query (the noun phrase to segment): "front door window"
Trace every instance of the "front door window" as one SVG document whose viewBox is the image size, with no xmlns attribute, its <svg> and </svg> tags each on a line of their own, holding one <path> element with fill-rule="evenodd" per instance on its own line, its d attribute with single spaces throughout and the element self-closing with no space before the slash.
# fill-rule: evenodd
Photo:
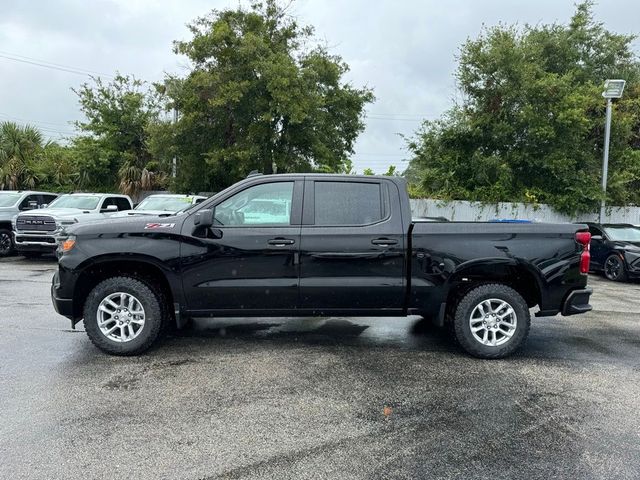
<svg viewBox="0 0 640 480">
<path fill-rule="evenodd" d="M 268 226 L 285 226 L 291 224 L 291 210 L 294 182 L 277 182 L 258 185 L 246 189 L 225 200 L 215 208 L 215 221 L 216 225 L 233 226 L 253 226 L 257 225 Z"/>
</svg>

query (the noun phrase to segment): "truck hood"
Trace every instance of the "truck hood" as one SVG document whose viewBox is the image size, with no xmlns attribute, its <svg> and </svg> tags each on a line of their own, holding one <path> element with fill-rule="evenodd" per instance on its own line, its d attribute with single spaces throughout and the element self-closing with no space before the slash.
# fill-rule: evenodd
<svg viewBox="0 0 640 480">
<path fill-rule="evenodd" d="M 15 208 L 13 207 L 0 207 L 0 220 L 11 220 L 17 213 Z"/>
<path fill-rule="evenodd" d="M 109 218 L 129 218 L 135 216 L 145 216 L 166 217 L 174 214 L 171 212 L 160 210 L 135 210 L 131 210 L 120 212 L 115 213 L 109 216 Z"/>
<path fill-rule="evenodd" d="M 92 235 L 115 234 L 146 233 L 179 233 L 183 222 L 188 215 L 184 214 L 168 216 L 134 215 L 119 217 L 109 216 L 104 219 L 98 221 L 94 220 L 80 223 L 68 227 L 64 230 L 71 235 Z"/>
<path fill-rule="evenodd" d="M 613 241 L 612 243 L 614 247 L 625 250 L 638 251 L 640 251 L 640 242 L 622 241 Z"/>
<path fill-rule="evenodd" d="M 74 217 L 93 214 L 94 215 L 103 215 L 91 210 L 86 210 L 71 208 L 46 208 L 44 209 L 38 209 L 25 211 L 20 213 L 20 215 L 48 215 L 57 218 L 70 217 Z"/>
</svg>

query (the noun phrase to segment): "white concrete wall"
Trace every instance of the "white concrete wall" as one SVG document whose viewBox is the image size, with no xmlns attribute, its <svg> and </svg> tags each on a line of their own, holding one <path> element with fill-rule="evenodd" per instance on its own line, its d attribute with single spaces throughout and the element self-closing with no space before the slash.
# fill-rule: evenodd
<svg viewBox="0 0 640 480">
<path fill-rule="evenodd" d="M 557 212 L 547 205 L 537 205 L 517 203 L 503 203 L 493 204 L 463 201 L 445 201 L 429 199 L 411 199 L 411 208 L 413 216 L 428 216 L 433 217 L 442 216 L 455 221 L 485 221 L 496 218 L 521 219 L 533 220 L 539 222 L 551 222 L 598 221 L 598 213 L 580 215 L 575 217 L 562 214 Z M 606 209 L 605 223 L 628 223 L 640 225 L 640 207 L 611 207 Z"/>
</svg>

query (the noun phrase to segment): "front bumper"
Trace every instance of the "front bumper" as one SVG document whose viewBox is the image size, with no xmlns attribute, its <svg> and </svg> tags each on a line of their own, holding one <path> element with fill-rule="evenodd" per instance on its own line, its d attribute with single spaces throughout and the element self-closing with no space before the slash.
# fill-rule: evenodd
<svg viewBox="0 0 640 480">
<path fill-rule="evenodd" d="M 30 233 L 14 232 L 14 243 L 16 250 L 21 251 L 33 252 L 54 253 L 63 237 L 57 234 L 53 234 L 40 232 L 36 233 Z"/>
<path fill-rule="evenodd" d="M 73 310 L 73 299 L 65 298 L 60 295 L 60 285 L 59 274 L 60 273 L 56 272 L 52 280 L 51 291 L 51 295 L 52 301 L 54 308 L 57 313 L 66 317 L 72 320 L 74 319 Z"/>
<path fill-rule="evenodd" d="M 575 290 L 569 293 L 563 304 L 561 312 L 562 316 L 567 316 L 576 314 L 585 313 L 592 310 L 592 306 L 588 303 L 593 290 L 590 288 L 583 288 L 585 289 Z"/>
</svg>

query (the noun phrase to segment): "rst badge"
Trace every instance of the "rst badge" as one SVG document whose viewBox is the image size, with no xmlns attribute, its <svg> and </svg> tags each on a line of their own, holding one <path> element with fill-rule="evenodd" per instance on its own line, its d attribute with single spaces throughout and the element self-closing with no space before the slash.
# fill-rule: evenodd
<svg viewBox="0 0 640 480">
<path fill-rule="evenodd" d="M 175 227 L 175 223 L 147 223 L 144 228 L 145 229 L 171 229 Z"/>
</svg>

